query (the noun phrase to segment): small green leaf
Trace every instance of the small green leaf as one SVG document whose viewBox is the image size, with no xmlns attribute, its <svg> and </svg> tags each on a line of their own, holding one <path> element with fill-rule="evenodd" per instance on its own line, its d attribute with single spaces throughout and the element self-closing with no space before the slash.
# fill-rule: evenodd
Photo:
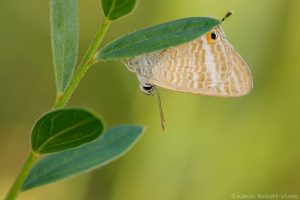
<svg viewBox="0 0 300 200">
<path fill-rule="evenodd" d="M 191 17 L 165 23 L 151 27 L 129 34 L 118 39 L 108 45 L 102 49 L 97 53 L 96 61 L 103 60 L 122 59 L 156 51 L 168 48 L 174 46 L 189 42 L 199 37 L 214 28 L 215 26 L 220 25 L 221 21 L 213 18 L 207 17 Z"/>
<path fill-rule="evenodd" d="M 51 20 L 51 31 L 52 47 L 53 61 L 55 72 L 56 87 L 58 92 L 63 92 L 70 80 L 71 79 L 76 62 L 77 58 L 78 44 L 78 30 L 77 7 L 77 0 L 50 0 L 51 8 L 50 12 Z"/>
<path fill-rule="evenodd" d="M 78 146 L 91 141 L 97 138 L 103 132 L 104 126 L 101 120 L 96 116 L 90 112 L 86 110 L 80 109 L 63 109 L 54 111 L 47 113 L 38 119 L 34 126 L 32 130 L 31 140 L 32 146 L 33 151 L 37 153 L 50 153 L 64 150 Z"/>
<path fill-rule="evenodd" d="M 136 0 L 101 0 L 104 13 L 107 19 L 111 20 L 115 20 L 128 14 L 132 11 L 136 3 Z"/>
<path fill-rule="evenodd" d="M 103 136 L 94 141 L 76 148 L 53 154 L 48 155 L 39 161 L 32 169 L 22 187 L 23 191 L 43 185 L 85 172 L 105 165 L 125 154 L 133 145 L 142 134 L 144 127 L 132 125 L 121 125 L 108 129 L 103 135 Z"/>
</svg>

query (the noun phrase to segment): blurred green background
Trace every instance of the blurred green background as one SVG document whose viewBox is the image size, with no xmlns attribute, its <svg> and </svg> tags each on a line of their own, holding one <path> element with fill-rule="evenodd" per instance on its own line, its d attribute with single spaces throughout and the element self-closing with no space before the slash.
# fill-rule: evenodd
<svg viewBox="0 0 300 200">
<path fill-rule="evenodd" d="M 300 0 L 233 0 L 221 1 L 199 0 L 140 0 L 133 14 L 114 23 L 105 38 L 106 44 L 116 38 L 130 32 L 159 23 L 189 16 L 211 16 L 221 19 L 228 10 L 233 10 L 235 14 L 222 25 L 229 40 L 250 66 L 254 80 L 254 90 L 250 95 L 240 98 L 227 99 L 194 95 L 160 89 L 166 122 L 166 133 L 161 132 L 156 99 L 143 94 L 139 91 L 137 78 L 119 62 L 110 62 L 100 63 L 92 67 L 83 80 L 68 105 L 83 105 L 94 109 L 104 117 L 109 126 L 122 123 L 133 123 L 144 124 L 148 127 L 145 135 L 127 155 L 109 165 L 86 174 L 25 192 L 19 199 L 28 200 L 44 199 L 101 200 L 174 200 L 197 199 L 215 200 L 232 199 L 231 194 L 276 194 L 281 193 L 296 194 L 300 199 L 300 104 L 300 23 Z M 4 196 L 24 161 L 29 149 L 29 136 L 32 124 L 42 113 L 50 109 L 54 102 L 55 94 L 54 75 L 52 67 L 50 43 L 49 8 L 49 1 L 0 1 L 0 165 L 0 197 Z M 80 56 L 82 56 L 102 19 L 100 0 L 79 1 L 80 27 Z"/>
</svg>

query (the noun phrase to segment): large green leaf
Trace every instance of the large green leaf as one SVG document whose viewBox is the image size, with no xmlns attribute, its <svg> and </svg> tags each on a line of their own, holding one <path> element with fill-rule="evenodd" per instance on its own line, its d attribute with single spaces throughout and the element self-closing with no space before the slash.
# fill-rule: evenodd
<svg viewBox="0 0 300 200">
<path fill-rule="evenodd" d="M 101 120 L 96 116 L 90 112 L 86 110 L 82 109 L 77 109 L 74 108 L 70 109 L 63 109 L 54 111 L 47 113 L 38 119 L 34 126 L 32 130 L 31 140 L 32 146 L 33 151 L 37 153 L 48 153 L 60 151 L 75 147 L 91 141 L 97 138 L 103 132 L 104 126 Z"/>
<path fill-rule="evenodd" d="M 130 13 L 133 9 L 136 3 L 136 0 L 101 0 L 104 13 L 107 19 L 111 20 L 115 20 L 121 17 Z"/>
<path fill-rule="evenodd" d="M 136 56 L 141 54 L 148 53 L 160 50 L 167 48 L 185 43 L 193 40 L 199 37 L 215 27 L 221 23 L 221 21 L 213 18 L 207 17 L 191 17 L 165 23 L 147 28 L 127 35 L 116 40 L 108 45 L 102 49 L 97 53 L 97 60 L 102 60 L 121 59 Z"/>
<path fill-rule="evenodd" d="M 76 64 L 78 47 L 78 30 L 77 7 L 77 0 L 51 0 L 51 14 L 50 12 L 51 20 L 51 28 L 53 63 L 54 65 L 57 91 L 60 92 L 64 91 L 72 76 L 75 65 Z"/>
<path fill-rule="evenodd" d="M 73 149 L 53 154 L 48 155 L 38 162 L 32 169 L 22 187 L 23 191 L 46 184 L 81 173 L 103 166 L 125 154 L 133 145 L 142 134 L 143 130 L 142 126 L 128 125 L 121 125 L 109 129 L 98 139 L 89 143 Z"/>
</svg>

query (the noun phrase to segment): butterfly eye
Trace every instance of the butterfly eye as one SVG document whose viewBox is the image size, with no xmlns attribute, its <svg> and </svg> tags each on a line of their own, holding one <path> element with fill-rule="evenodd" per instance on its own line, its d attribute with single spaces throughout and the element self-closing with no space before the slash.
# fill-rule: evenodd
<svg viewBox="0 0 300 200">
<path fill-rule="evenodd" d="M 141 91 L 148 95 L 151 95 L 152 90 L 153 92 L 154 86 L 154 85 L 147 83 L 141 83 L 140 86 Z"/>
<path fill-rule="evenodd" d="M 215 40 L 219 37 L 218 36 L 216 32 L 211 32 L 211 39 Z"/>
</svg>

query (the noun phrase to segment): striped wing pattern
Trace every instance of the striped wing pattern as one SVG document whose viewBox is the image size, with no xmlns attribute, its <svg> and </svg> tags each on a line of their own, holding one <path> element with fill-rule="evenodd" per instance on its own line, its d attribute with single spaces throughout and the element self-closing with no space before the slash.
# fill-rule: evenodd
<svg viewBox="0 0 300 200">
<path fill-rule="evenodd" d="M 155 58 L 159 59 L 156 61 L 154 66 L 149 66 L 152 70 L 152 75 L 147 78 L 149 82 L 155 85 L 172 90 L 195 93 L 204 95 L 229 97 L 232 96 L 242 96 L 250 92 L 252 88 L 252 79 L 250 71 L 247 65 L 226 39 L 224 33 L 219 26 L 216 29 L 193 41 L 179 46 L 173 47 L 157 53 Z M 218 38 L 213 41 L 210 37 L 212 32 L 218 33 Z"/>
</svg>

